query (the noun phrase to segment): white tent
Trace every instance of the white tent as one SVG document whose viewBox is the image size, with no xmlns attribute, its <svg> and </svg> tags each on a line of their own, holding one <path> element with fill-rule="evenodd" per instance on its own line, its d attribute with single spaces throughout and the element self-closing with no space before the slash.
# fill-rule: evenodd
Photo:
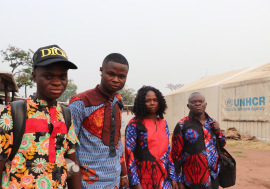
<svg viewBox="0 0 270 189">
<path fill-rule="evenodd" d="M 205 77 L 181 88 L 165 96 L 168 105 L 168 109 L 165 118 L 169 125 L 170 131 L 172 132 L 177 122 L 182 118 L 188 115 L 189 110 L 186 106 L 189 95 L 193 92 L 201 92 L 206 97 L 207 105 L 206 111 L 208 112 L 210 116 L 218 120 L 222 129 L 225 129 L 233 126 L 241 132 L 247 132 L 248 134 L 256 136 L 259 140 L 266 141 L 270 141 L 269 107 L 270 83 L 270 63 L 251 67 L 221 74 Z"/>
</svg>

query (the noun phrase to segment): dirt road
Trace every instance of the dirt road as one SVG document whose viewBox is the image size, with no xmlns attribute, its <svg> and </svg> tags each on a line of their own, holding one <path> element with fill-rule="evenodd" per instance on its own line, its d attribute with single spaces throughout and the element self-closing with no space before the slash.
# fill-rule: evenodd
<svg viewBox="0 0 270 189">
<path fill-rule="evenodd" d="M 248 150 L 229 146 L 225 148 L 233 155 L 233 156 L 236 160 L 237 164 L 237 178 L 236 185 L 232 187 L 229 188 L 232 189 L 270 189 L 270 151 L 254 150 Z M 232 153 L 234 152 L 243 152 L 241 153 Z"/>
</svg>

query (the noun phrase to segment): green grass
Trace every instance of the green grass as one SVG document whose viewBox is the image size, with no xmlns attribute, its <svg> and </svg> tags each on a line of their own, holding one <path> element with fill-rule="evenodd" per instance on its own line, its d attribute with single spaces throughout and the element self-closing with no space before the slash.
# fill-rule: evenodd
<svg viewBox="0 0 270 189">
<path fill-rule="evenodd" d="M 237 150 L 235 151 L 231 152 L 233 153 L 243 153 L 243 151 Z"/>
<path fill-rule="evenodd" d="M 238 141 L 230 139 L 228 139 L 225 147 L 226 149 L 226 146 L 232 146 L 238 148 L 244 149 L 261 150 L 270 150 L 270 142 L 265 142 L 257 141 L 259 142 L 245 141 Z"/>
<path fill-rule="evenodd" d="M 239 157 L 243 157 L 246 158 L 247 156 L 243 154 L 239 154 L 235 156 Z"/>
</svg>

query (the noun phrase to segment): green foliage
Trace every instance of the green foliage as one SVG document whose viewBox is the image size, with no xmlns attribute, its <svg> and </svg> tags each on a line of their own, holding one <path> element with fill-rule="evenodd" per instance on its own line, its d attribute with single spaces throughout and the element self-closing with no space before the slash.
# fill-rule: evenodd
<svg viewBox="0 0 270 189">
<path fill-rule="evenodd" d="M 28 87 L 32 88 L 34 85 L 32 76 L 31 71 L 32 73 L 32 68 L 27 68 L 22 70 L 20 70 L 22 71 L 18 73 L 16 77 L 16 80 L 18 88 L 20 88 L 24 86 L 25 90 L 25 98 L 27 98 L 27 92 L 26 87 Z"/>
<path fill-rule="evenodd" d="M 33 51 L 29 49 L 28 51 L 25 51 L 17 47 L 9 45 L 7 49 L 5 50 L 1 50 L 0 53 L 3 57 L 4 58 L 2 62 L 5 63 L 9 63 L 9 65 L 12 69 L 12 71 L 11 71 L 14 75 L 18 88 L 24 87 L 25 89 L 25 97 L 27 97 L 27 87 L 28 87 L 32 88 L 34 85 L 31 73 L 32 71 L 32 67 L 33 63 L 32 59 Z"/>
<path fill-rule="evenodd" d="M 238 157 L 242 157 L 246 158 L 247 156 L 243 154 L 239 154 L 235 156 Z"/>
<path fill-rule="evenodd" d="M 135 90 L 131 88 L 128 88 L 128 86 L 126 86 L 121 90 L 119 91 L 122 97 L 123 104 L 128 105 L 132 105 L 134 104 L 135 96 L 136 98 Z"/>
<path fill-rule="evenodd" d="M 29 49 L 29 51 L 25 51 L 17 47 L 9 45 L 7 49 L 5 50 L 1 50 L 0 53 L 3 56 L 4 60 L 2 61 L 3 63 L 8 62 L 10 67 L 12 68 L 12 71 L 10 72 L 14 73 L 15 70 L 19 68 L 17 67 L 23 66 L 32 67 L 33 63 L 32 61 L 32 57 L 33 51 Z"/>
<path fill-rule="evenodd" d="M 175 85 L 171 83 L 170 83 L 168 84 L 167 84 L 166 88 L 168 88 L 172 91 L 176 90 L 184 86 L 184 84 L 175 84 Z"/>
<path fill-rule="evenodd" d="M 66 102 L 70 100 L 73 96 L 77 94 L 76 92 L 77 90 L 77 86 L 74 84 L 72 79 L 70 79 L 68 83 L 67 87 L 65 91 L 58 99 L 59 102 Z"/>
</svg>

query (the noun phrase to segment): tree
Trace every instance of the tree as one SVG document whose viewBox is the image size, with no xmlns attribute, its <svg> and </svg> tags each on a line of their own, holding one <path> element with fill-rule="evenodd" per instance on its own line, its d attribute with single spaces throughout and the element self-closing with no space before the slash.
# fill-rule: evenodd
<svg viewBox="0 0 270 189">
<path fill-rule="evenodd" d="M 17 47 L 9 45 L 7 49 L 5 50 L 1 50 L 0 53 L 4 58 L 3 63 L 8 62 L 10 67 L 12 68 L 12 71 L 11 71 L 14 75 L 18 88 L 24 87 L 25 89 L 25 97 L 27 97 L 27 89 L 28 85 L 31 89 L 34 85 L 33 80 L 31 75 L 33 62 L 32 60 L 32 56 L 34 53 L 30 48 L 27 52 Z"/>
<path fill-rule="evenodd" d="M 72 79 L 71 78 L 68 82 L 68 83 L 67 87 L 65 91 L 58 99 L 58 101 L 62 102 L 66 102 L 70 100 L 73 96 L 77 94 L 76 92 L 77 90 L 77 86 L 74 84 Z"/>
<path fill-rule="evenodd" d="M 20 72 L 17 75 L 16 80 L 18 88 L 20 88 L 24 86 L 25 90 L 25 98 L 27 98 L 27 89 L 25 88 L 30 87 L 31 89 L 34 85 L 32 76 L 31 71 L 32 73 L 32 68 L 28 68 L 24 69 Z"/>
<path fill-rule="evenodd" d="M 9 66 L 13 69 L 12 70 L 11 72 L 15 74 L 16 74 L 16 72 L 14 73 L 14 72 L 18 67 L 23 66 L 32 67 L 33 63 L 32 61 L 32 57 L 33 51 L 29 49 L 29 51 L 25 51 L 17 47 L 9 45 L 7 49 L 5 50 L 1 50 L 0 53 L 4 58 L 3 63 L 5 62 L 9 62 Z"/>
<path fill-rule="evenodd" d="M 177 84 L 175 85 L 171 83 L 167 84 L 167 87 L 165 88 L 169 88 L 172 92 L 173 91 L 180 88 L 184 86 L 184 84 Z"/>
<path fill-rule="evenodd" d="M 127 84 L 123 89 L 119 91 L 122 97 L 122 100 L 125 105 L 132 105 L 134 104 L 135 96 L 136 98 L 135 90 L 131 88 L 128 88 Z"/>
</svg>

